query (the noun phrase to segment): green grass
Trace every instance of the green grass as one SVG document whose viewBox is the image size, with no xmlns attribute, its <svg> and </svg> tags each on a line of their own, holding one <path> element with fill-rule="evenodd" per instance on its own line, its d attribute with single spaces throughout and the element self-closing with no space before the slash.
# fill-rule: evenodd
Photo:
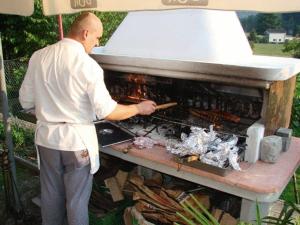
<svg viewBox="0 0 300 225">
<path fill-rule="evenodd" d="M 256 43 L 255 42 L 253 51 L 255 55 L 264 55 L 273 56 L 288 57 L 292 57 L 291 53 L 282 52 L 283 46 L 283 44 L 268 44 Z"/>
<path fill-rule="evenodd" d="M 293 179 L 291 179 L 291 180 L 285 189 L 280 197 L 280 199 L 282 199 L 286 201 L 293 202 L 295 203 L 296 202 L 293 183 Z M 299 188 L 300 186 L 300 168 L 298 168 L 296 172 L 297 187 Z M 299 196 L 299 193 L 298 194 Z"/>
</svg>

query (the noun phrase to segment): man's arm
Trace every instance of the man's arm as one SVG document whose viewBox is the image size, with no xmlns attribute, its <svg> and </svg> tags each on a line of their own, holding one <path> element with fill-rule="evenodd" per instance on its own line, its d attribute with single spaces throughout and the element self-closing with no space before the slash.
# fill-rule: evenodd
<svg viewBox="0 0 300 225">
<path fill-rule="evenodd" d="M 88 96 L 98 118 L 100 119 L 104 118 L 108 120 L 123 120 L 129 118 L 138 114 L 143 115 L 149 115 L 155 111 L 156 104 L 152 101 L 144 101 L 138 104 L 126 105 L 117 104 L 111 97 L 107 89 L 103 80 L 103 72 L 101 68 L 100 68 L 98 64 L 94 64 L 92 68 L 91 74 L 95 76 L 88 82 L 87 91 Z"/>
<path fill-rule="evenodd" d="M 156 103 L 152 101 L 144 101 L 138 104 L 126 105 L 117 104 L 117 105 L 115 108 L 109 115 L 104 118 L 107 120 L 122 120 L 127 119 L 138 114 L 143 115 L 149 115 L 155 111 Z"/>
</svg>

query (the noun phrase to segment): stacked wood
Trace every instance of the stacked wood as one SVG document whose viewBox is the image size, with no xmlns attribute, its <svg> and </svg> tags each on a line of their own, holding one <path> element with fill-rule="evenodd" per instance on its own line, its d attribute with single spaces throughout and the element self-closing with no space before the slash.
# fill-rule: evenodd
<svg viewBox="0 0 300 225">
<path fill-rule="evenodd" d="M 124 199 L 124 196 L 122 191 L 126 182 L 128 175 L 128 173 L 123 171 L 119 170 L 115 176 L 113 177 L 108 178 L 105 180 L 104 181 L 106 186 L 110 191 L 112 198 L 114 202 L 120 201 Z"/>
<path fill-rule="evenodd" d="M 220 209 L 215 209 L 212 213 L 213 216 L 217 219 L 220 224 L 221 225 L 234 225 L 238 224 L 238 223 L 237 219 L 233 217 L 228 213 L 227 213 L 224 211 Z"/>
<path fill-rule="evenodd" d="M 176 223 L 184 225 L 185 224 L 189 224 L 180 217 L 179 217 L 177 213 L 183 214 L 186 218 L 193 219 L 191 215 L 186 212 L 181 204 L 180 199 L 183 201 L 187 201 L 190 195 L 184 195 L 182 190 L 167 190 L 162 187 L 160 187 L 158 191 L 157 187 L 151 188 L 145 185 L 144 180 L 138 176 L 134 176 L 129 179 L 129 181 L 135 191 L 133 195 L 133 199 L 137 202 L 134 206 L 136 210 L 142 214 L 144 218 L 151 221 L 158 222 L 164 224 L 172 224 Z M 209 200 L 208 196 L 200 198 L 200 194 L 198 200 L 203 203 L 204 207 L 209 207 Z M 197 210 L 201 212 L 201 208 Z M 194 207 L 197 208 L 196 204 Z"/>
</svg>

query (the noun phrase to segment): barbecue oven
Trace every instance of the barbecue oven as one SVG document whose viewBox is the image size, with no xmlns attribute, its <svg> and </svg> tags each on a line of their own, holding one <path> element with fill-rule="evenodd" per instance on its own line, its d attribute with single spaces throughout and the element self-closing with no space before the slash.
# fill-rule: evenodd
<svg viewBox="0 0 300 225">
<path fill-rule="evenodd" d="M 254 56 L 237 17 L 234 12 L 217 11 L 198 9 L 190 9 L 153 12 L 135 12 L 129 13 L 108 42 L 105 47 L 95 48 L 91 56 L 101 65 L 105 72 L 105 82 L 113 98 L 121 103 L 130 103 L 148 99 L 156 101 L 158 105 L 173 102 L 178 104 L 166 109 L 159 110 L 150 117 L 137 117 L 118 124 L 123 127 L 140 136 L 149 135 L 156 140 L 163 141 L 174 138 L 179 138 L 182 132 L 188 133 L 191 126 L 203 127 L 208 130 L 211 124 L 223 140 L 235 134 L 238 138 L 238 146 L 244 153 L 244 160 L 253 163 L 259 159 L 259 147 L 260 141 L 264 136 L 274 134 L 279 127 L 289 127 L 295 82 L 295 76 L 300 70 L 299 60 L 286 58 L 259 56 Z"/>
</svg>

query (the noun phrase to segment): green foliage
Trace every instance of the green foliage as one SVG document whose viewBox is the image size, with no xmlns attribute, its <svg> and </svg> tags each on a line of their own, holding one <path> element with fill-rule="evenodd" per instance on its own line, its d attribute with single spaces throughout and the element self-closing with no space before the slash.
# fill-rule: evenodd
<svg viewBox="0 0 300 225">
<path fill-rule="evenodd" d="M 299 39 L 295 39 L 290 41 L 285 42 L 283 52 L 291 52 L 293 56 L 293 57 L 298 58 L 300 58 L 300 41 Z"/>
<path fill-rule="evenodd" d="M 242 18 L 241 21 L 243 27 L 246 32 L 251 32 L 249 31 L 255 30 L 260 34 L 264 33 L 266 29 L 283 28 L 289 35 L 293 35 L 295 36 L 300 35 L 300 13 L 286 13 L 282 14 L 261 14 L 251 15 L 247 17 Z"/>
<path fill-rule="evenodd" d="M 291 126 L 293 130 L 293 135 L 299 137 L 300 137 L 300 74 L 297 75 L 297 80 L 296 85 L 295 94 L 293 102 L 292 115 L 291 122 Z"/>
<path fill-rule="evenodd" d="M 257 225 L 262 225 L 262 221 L 260 213 L 259 205 L 257 201 L 256 202 L 256 221 Z"/>
<path fill-rule="evenodd" d="M 190 202 L 187 200 L 184 201 L 180 203 L 180 204 L 185 212 L 190 215 L 191 218 L 188 218 L 179 212 L 176 212 L 177 217 L 178 216 L 188 224 L 191 225 L 195 225 L 199 224 L 206 225 L 220 225 L 219 223 L 213 215 L 209 212 L 207 210 L 193 195 L 194 194 L 190 194 L 191 199 L 192 199 L 201 210 L 201 211 L 198 209 L 192 206 L 191 202 Z M 178 223 L 174 223 L 176 224 L 178 225 Z"/>
<path fill-rule="evenodd" d="M 24 128 L 18 125 L 12 125 L 12 136 L 14 147 L 16 152 L 24 153 L 26 155 L 28 154 L 24 152 L 29 152 L 33 149 L 34 145 L 34 132 L 33 130 Z M 0 143 L 2 146 L 2 148 L 5 141 L 5 135 L 4 126 L 2 122 L 0 124 Z"/>
<path fill-rule="evenodd" d="M 257 19 L 257 15 L 251 15 L 247 17 L 246 17 L 242 19 L 241 18 L 241 23 L 245 31 L 245 32 L 249 32 L 256 29 Z"/>
<path fill-rule="evenodd" d="M 294 219 L 292 216 L 294 212 L 300 213 L 300 207 L 293 203 L 288 203 L 286 204 L 285 204 L 281 211 L 279 216 L 277 217 L 268 216 L 263 218 L 262 221 L 262 222 L 267 224 L 284 225 L 294 225 L 295 223 Z"/>
<path fill-rule="evenodd" d="M 29 17 L 6 15 L 0 15 L 0 25 L 2 34 L 3 44 L 2 42 L 4 58 L 9 59 L 24 57 L 28 58 L 36 50 L 46 46 L 49 44 L 54 43 L 57 39 L 57 27 L 56 18 L 52 16 L 47 17 L 43 15 L 41 5 L 41 0 L 37 0 L 35 3 L 35 7 L 34 14 Z"/>
<path fill-rule="evenodd" d="M 96 12 L 95 14 L 100 18 L 103 24 L 104 32 L 102 37 L 100 41 L 101 45 L 105 45 L 108 40 L 114 32 L 119 25 L 123 20 L 127 14 L 128 13 L 120 12 L 101 12 L 103 13 Z"/>
<path fill-rule="evenodd" d="M 300 213 L 299 205 L 292 203 L 286 203 L 282 209 L 278 217 L 273 217 L 269 216 L 262 218 L 261 216 L 258 201 L 256 204 L 256 220 L 252 223 L 240 221 L 237 225 L 260 225 L 265 224 L 286 225 L 290 225 L 295 224 L 299 225 L 300 221 L 299 217 L 295 219 L 293 216 L 294 212 Z M 205 225 L 220 225 L 219 223 L 205 208 L 192 194 L 191 197 L 196 204 L 201 210 L 201 211 L 191 205 L 188 201 L 184 201 L 181 205 L 184 211 L 188 213 L 191 216 L 188 218 L 180 213 L 179 212 L 175 213 L 187 223 L 187 224 L 192 225 L 200 224 Z M 179 225 L 178 222 L 174 224 Z"/>
<path fill-rule="evenodd" d="M 28 59 L 32 54 L 33 52 L 50 44 L 55 43 L 58 39 L 58 31 L 57 16 L 44 16 L 42 12 L 41 0 L 35 0 L 35 7 L 34 14 L 29 17 L 6 15 L 0 15 L 0 22 L 4 59 L 11 59 L 20 58 L 24 57 Z M 106 43 L 109 38 L 126 15 L 126 13 L 108 12 L 96 12 L 96 15 L 102 20 L 104 28 L 104 33 L 101 42 L 102 45 Z M 76 17 L 79 13 L 75 14 L 62 16 L 63 20 L 64 34 L 67 34 L 68 29 Z"/>
<path fill-rule="evenodd" d="M 249 40 L 255 43 L 257 42 L 257 34 L 255 30 L 252 30 L 249 35 Z"/>
<path fill-rule="evenodd" d="M 283 27 L 287 32 L 287 33 L 295 36 L 300 35 L 300 13 L 285 13 L 283 14 L 282 15 L 282 21 Z"/>
<path fill-rule="evenodd" d="M 264 34 L 267 29 L 276 29 L 281 27 L 281 19 L 279 15 L 280 14 L 269 14 L 261 13 L 263 14 L 258 14 L 257 19 L 256 30 L 258 34 Z"/>
</svg>

